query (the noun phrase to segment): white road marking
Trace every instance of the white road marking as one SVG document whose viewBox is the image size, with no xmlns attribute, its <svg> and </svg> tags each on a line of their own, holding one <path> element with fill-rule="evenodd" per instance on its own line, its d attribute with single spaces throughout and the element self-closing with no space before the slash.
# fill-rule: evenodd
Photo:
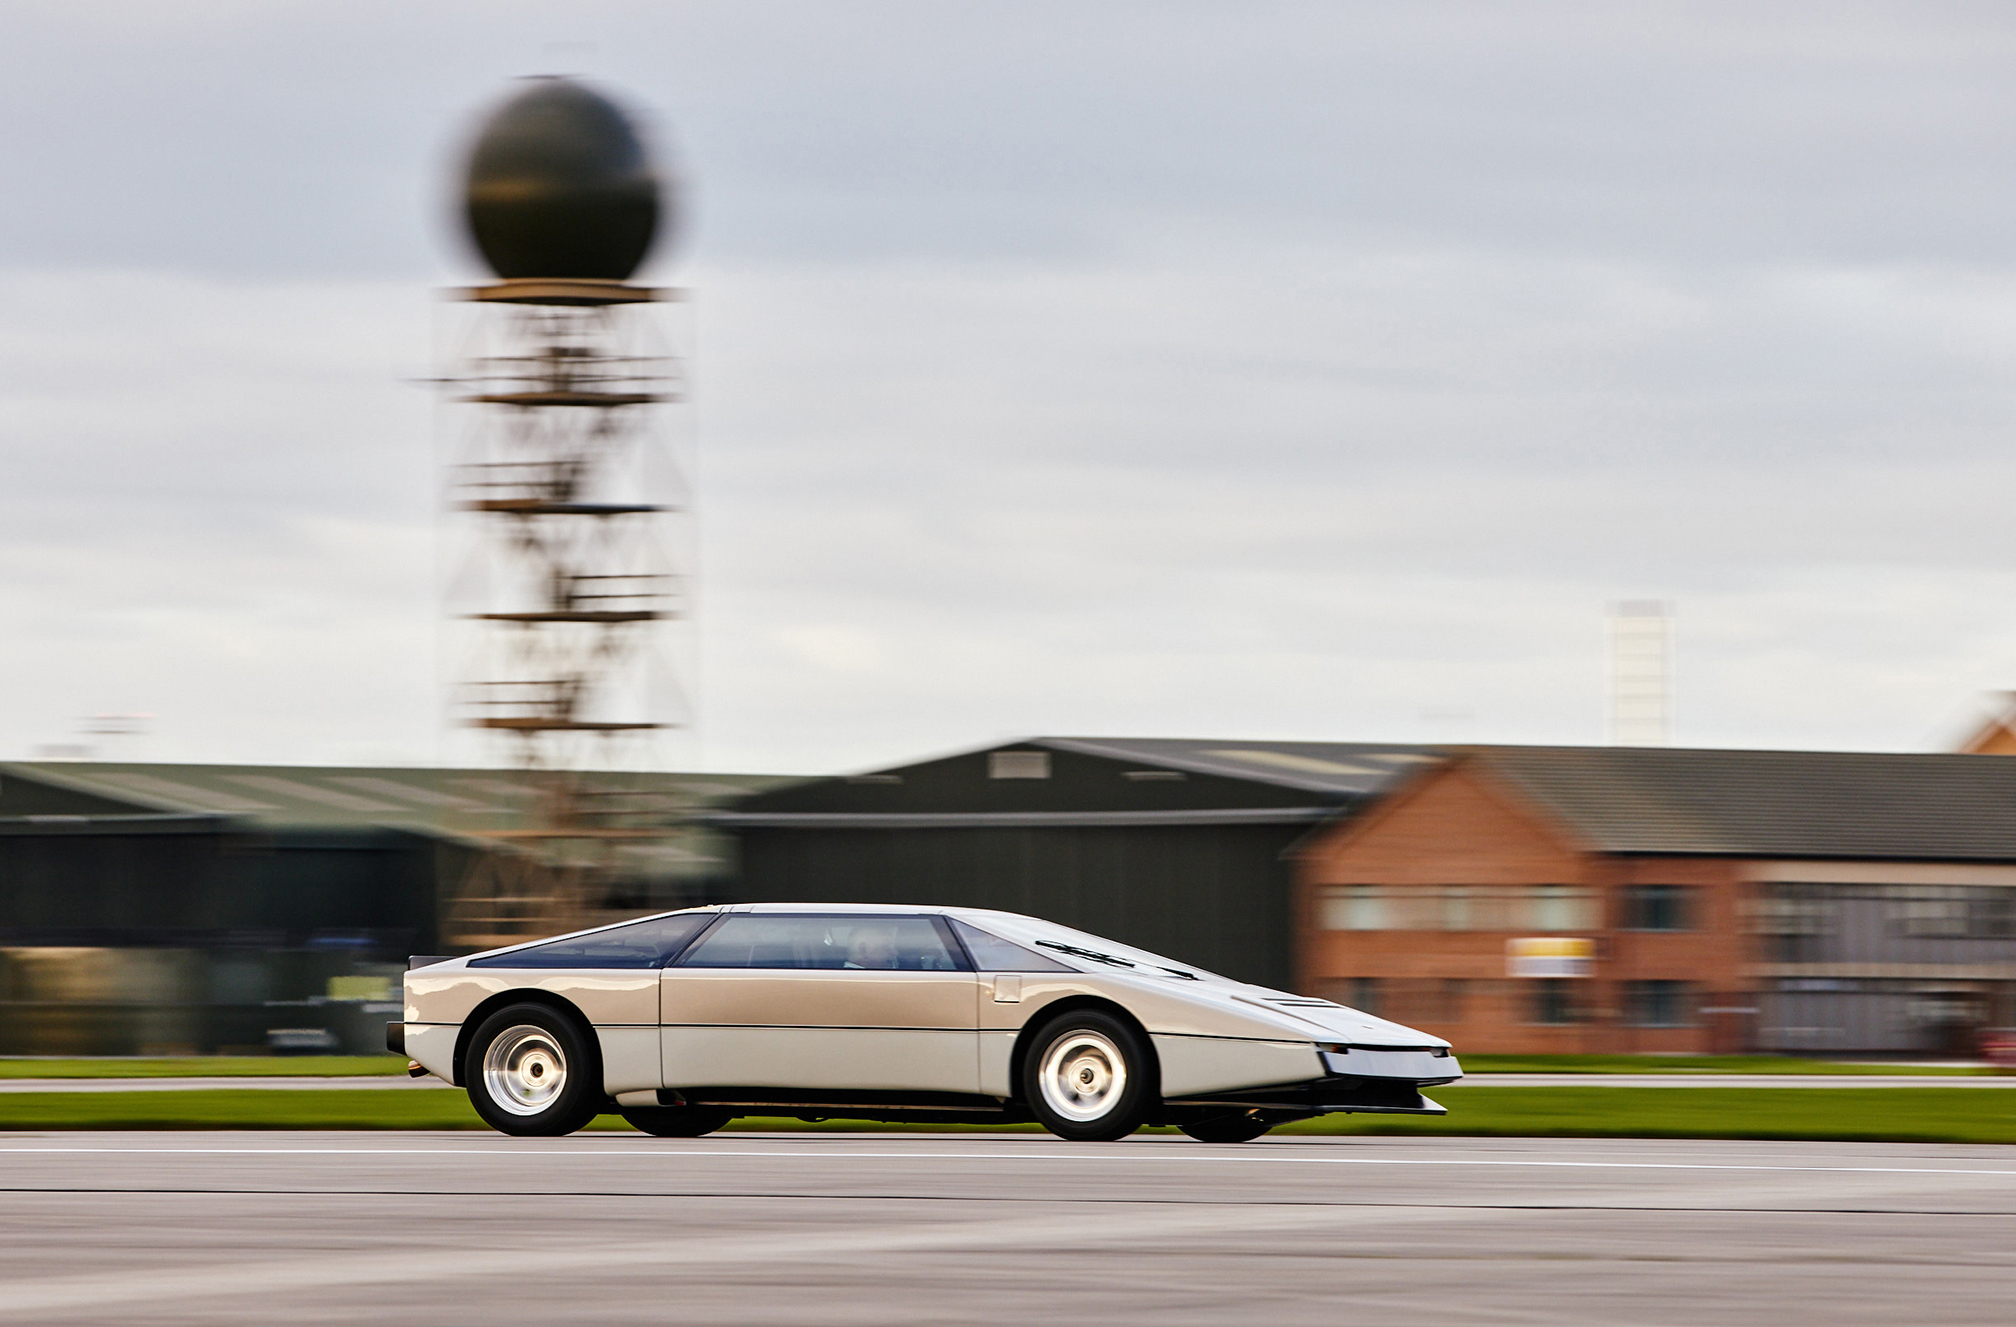
<svg viewBox="0 0 2016 1327">
<path fill-rule="evenodd" d="M 1261 1149 L 1240 1155 L 1188 1153 L 1075 1151 L 1066 1153 L 897 1151 L 712 1149 L 644 1147 L 628 1150 L 531 1149 L 518 1147 L 416 1148 L 349 1148 L 249 1147 L 244 1148 L 52 1147 L 0 1145 L 0 1154 L 99 1154 L 237 1156 L 402 1156 L 532 1157 L 565 1159 L 610 1158 L 634 1162 L 654 1159 L 736 1157 L 829 1160 L 879 1160 L 1064 1161 L 1082 1163 L 1101 1160 L 1185 1164 L 1307 1164 L 1326 1165 L 1561 1168 L 1568 1169 L 1958 1175 L 2016 1178 L 2016 1169 L 1822 1164 L 1773 1164 L 1725 1162 L 1583 1161 L 1514 1158 L 1382 1157 L 1287 1155 Z"/>
</svg>

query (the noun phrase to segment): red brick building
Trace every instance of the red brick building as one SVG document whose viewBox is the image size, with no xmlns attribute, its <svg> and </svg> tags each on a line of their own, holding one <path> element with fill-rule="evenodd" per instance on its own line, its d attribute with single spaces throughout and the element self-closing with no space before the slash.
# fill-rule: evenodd
<svg viewBox="0 0 2016 1327">
<path fill-rule="evenodd" d="M 1519 1053 L 1961 1050 L 1976 1028 L 2016 1022 L 2016 762 L 1979 756 L 1608 748 L 1471 748 L 1399 784 L 1368 809 L 1313 832 L 1296 848 L 1297 987 L 1435 1032 L 1470 1050 Z"/>
</svg>

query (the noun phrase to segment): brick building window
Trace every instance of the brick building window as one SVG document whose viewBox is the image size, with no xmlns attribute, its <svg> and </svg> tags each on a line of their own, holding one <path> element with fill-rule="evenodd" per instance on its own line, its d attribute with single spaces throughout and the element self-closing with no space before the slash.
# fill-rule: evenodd
<svg viewBox="0 0 2016 1327">
<path fill-rule="evenodd" d="M 1530 981 L 1529 1022 L 1546 1025 L 1565 1025 L 1578 1021 L 1580 1005 L 1576 979 L 1566 978 L 1541 978 Z"/>
<path fill-rule="evenodd" d="M 1391 927 L 1386 891 L 1378 885 L 1361 885 L 1329 887 L 1323 891 L 1319 903 L 1318 925 L 1323 930 L 1385 930 Z"/>
<path fill-rule="evenodd" d="M 1890 912 L 1904 935 L 1915 938 L 1995 939 L 2016 935 L 2016 891 L 2006 887 L 1931 886 L 1901 886 L 1878 889 L 1888 902 Z"/>
<path fill-rule="evenodd" d="M 1693 929 L 1693 911 L 1692 890 L 1685 886 L 1661 884 L 1630 885 L 1625 891 L 1623 929 L 1639 931 L 1683 931 Z"/>
<path fill-rule="evenodd" d="M 1370 977 L 1350 978 L 1347 989 L 1349 1006 L 1365 1013 L 1376 1015 L 1382 1002 L 1382 995 L 1379 978 Z"/>
<path fill-rule="evenodd" d="M 1528 898 L 1526 925 L 1532 929 L 1542 931 L 1572 931 L 1596 929 L 1592 896 L 1590 891 L 1565 885 L 1543 885 L 1533 887 Z"/>
<path fill-rule="evenodd" d="M 1692 1025 L 1694 1013 L 1693 1001 L 1689 983 L 1677 980 L 1640 980 L 1625 983 L 1624 1002 L 1627 1021 L 1633 1026 L 1655 1028 L 1685 1027 Z"/>
<path fill-rule="evenodd" d="M 1815 962 L 1836 926 L 1837 886 L 1786 883 L 1766 887 L 1766 892 L 1750 903 L 1751 928 L 1764 938 L 1764 952 L 1773 962 Z"/>
</svg>

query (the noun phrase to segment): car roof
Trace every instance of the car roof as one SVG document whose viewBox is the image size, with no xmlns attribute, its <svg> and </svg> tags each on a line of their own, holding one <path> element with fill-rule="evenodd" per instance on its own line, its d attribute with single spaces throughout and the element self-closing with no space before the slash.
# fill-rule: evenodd
<svg viewBox="0 0 2016 1327">
<path fill-rule="evenodd" d="M 826 903 L 751 903 L 720 906 L 717 910 L 722 912 L 783 913 L 826 915 L 845 913 L 909 915 L 958 915 L 977 914 L 980 910 L 929 905 Z"/>
</svg>

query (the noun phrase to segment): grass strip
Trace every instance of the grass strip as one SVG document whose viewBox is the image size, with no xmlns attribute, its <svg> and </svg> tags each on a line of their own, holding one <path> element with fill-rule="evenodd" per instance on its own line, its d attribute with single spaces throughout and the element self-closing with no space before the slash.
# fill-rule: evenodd
<svg viewBox="0 0 2016 1327">
<path fill-rule="evenodd" d="M 378 1055 L 370 1056 L 193 1056 L 150 1058 L 74 1058 L 70 1059 L 0 1058 L 0 1079 L 40 1078 L 245 1077 L 375 1076 L 404 1073 L 407 1061 L 404 1057 Z"/>
<path fill-rule="evenodd" d="M 1980 1067 L 1920 1064 L 1907 1061 L 1879 1064 L 1849 1063 L 1776 1056 L 1546 1055 L 1469 1054 L 1456 1050 L 1466 1073 L 1710 1074 L 1971 1076 L 1994 1072 Z"/>
<path fill-rule="evenodd" d="M 1429 1091 L 1451 1113 L 1442 1117 L 1359 1115 L 1326 1116 L 1281 1127 L 1283 1133 L 1322 1134 L 1680 1138 L 1971 1143 L 2016 1143 L 2016 1105 L 2001 1092 L 1954 1088 L 1846 1088 L 1832 1089 L 1713 1087 L 1697 1088 L 1615 1087 L 1465 1087 L 1454 1085 Z"/>
<path fill-rule="evenodd" d="M 1904 1073 L 1913 1077 L 1967 1077 L 1995 1071 L 1964 1065 L 1914 1065 L 1909 1060 L 1885 1065 L 1853 1065 L 1820 1059 L 1801 1059 L 1795 1055 L 1465 1055 L 1460 1046 L 1456 1052 L 1467 1073 L 1838 1073 L 1842 1075 Z"/>
<path fill-rule="evenodd" d="M 1468 1089 L 1455 1085 L 1432 1094 L 1451 1110 L 1447 1117 L 1338 1115 L 1282 1126 L 1285 1134 L 1692 1138 L 2016 1144 L 2016 1112 L 2004 1093 L 1971 1089 L 1885 1088 L 1880 1089 L 1503 1087 Z M 268 1129 L 311 1130 L 418 1130 L 483 1128 L 463 1093 L 444 1090 L 397 1092 L 337 1089 L 0 1093 L 0 1131 Z M 1035 1131 L 1036 1125 L 878 1125 L 844 1121 L 818 1122 L 750 1117 L 730 1127 L 742 1131 L 920 1132 Z M 605 1115 L 594 1128 L 628 1130 L 619 1118 Z"/>
</svg>

